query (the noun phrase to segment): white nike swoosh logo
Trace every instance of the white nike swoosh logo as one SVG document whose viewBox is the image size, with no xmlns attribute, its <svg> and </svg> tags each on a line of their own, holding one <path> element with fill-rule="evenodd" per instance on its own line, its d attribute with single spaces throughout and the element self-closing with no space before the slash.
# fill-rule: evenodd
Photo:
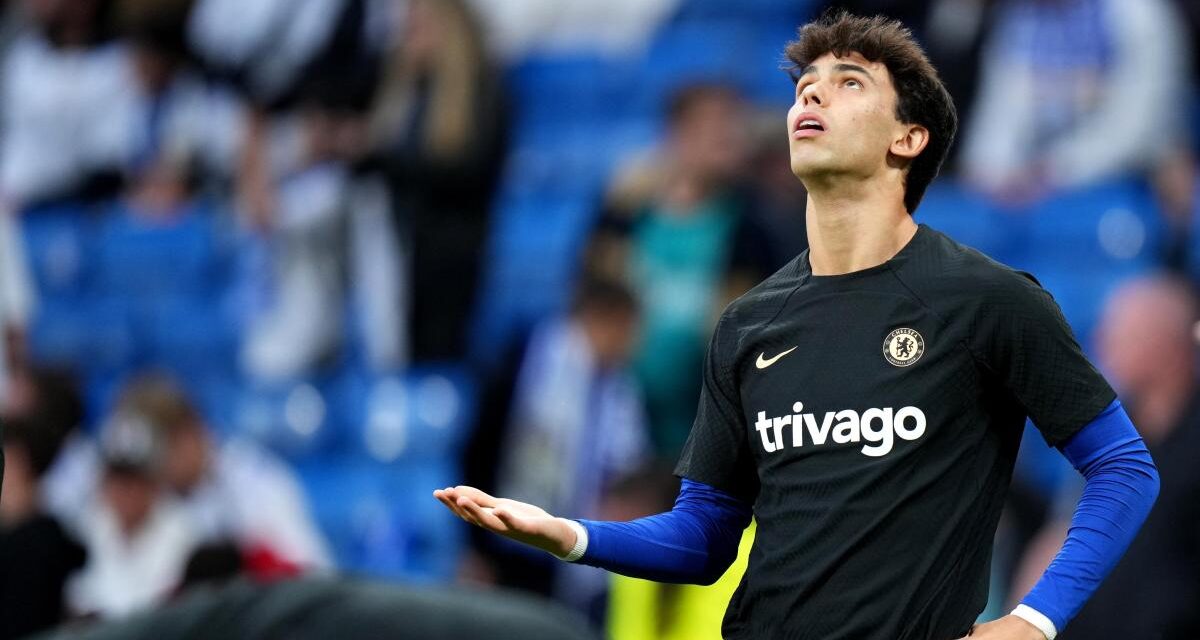
<svg viewBox="0 0 1200 640">
<path fill-rule="evenodd" d="M 758 369 L 764 369 L 772 365 L 781 358 L 795 350 L 798 347 L 794 346 L 792 348 L 782 352 L 769 359 L 764 358 L 765 353 L 760 353 L 757 359 L 756 365 Z"/>
</svg>

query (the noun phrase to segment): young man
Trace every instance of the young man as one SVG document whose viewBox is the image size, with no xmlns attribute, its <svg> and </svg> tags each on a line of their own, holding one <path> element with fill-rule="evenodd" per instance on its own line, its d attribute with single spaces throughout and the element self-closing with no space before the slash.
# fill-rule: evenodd
<svg viewBox="0 0 1200 640">
<path fill-rule="evenodd" d="M 684 482 L 674 510 L 630 523 L 573 521 L 466 487 L 435 491 L 435 496 L 469 522 L 572 560 L 649 579 L 707 583 L 719 578 L 733 557 L 740 532 L 754 514 L 759 524 L 747 572 L 727 611 L 722 631 L 727 638 L 980 640 L 1042 640 L 1062 630 L 1124 551 L 1157 495 L 1158 479 L 1152 460 L 1109 386 L 1085 359 L 1053 300 L 1031 276 L 1011 270 L 913 221 L 911 216 L 951 144 L 957 121 L 951 100 L 923 53 L 899 23 L 839 14 L 805 26 L 786 52 L 796 71 L 796 98 L 787 120 L 793 171 L 809 190 L 807 221 L 810 249 L 727 308 L 710 343 L 696 424 L 676 470 Z M 1027 415 L 1088 480 L 1069 536 L 1053 564 L 1013 614 L 973 628 L 987 598 L 992 541 Z"/>
</svg>

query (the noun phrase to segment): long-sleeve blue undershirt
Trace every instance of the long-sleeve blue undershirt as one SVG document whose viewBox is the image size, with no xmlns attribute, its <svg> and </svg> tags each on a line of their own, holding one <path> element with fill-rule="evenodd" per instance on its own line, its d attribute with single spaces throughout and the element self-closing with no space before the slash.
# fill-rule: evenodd
<svg viewBox="0 0 1200 640">
<path fill-rule="evenodd" d="M 1150 454 L 1118 401 L 1114 402 L 1061 447 L 1062 453 L 1084 477 L 1086 484 L 1063 548 L 1023 603 L 1047 617 L 1059 631 L 1075 615 L 1121 557 L 1144 520 L 1158 492 L 1159 479 Z M 736 556 L 740 535 L 752 518 L 752 505 L 717 489 L 685 478 L 672 511 L 628 522 L 580 521 L 587 533 L 587 548 L 579 562 L 625 575 L 662 582 L 710 584 L 720 578 Z"/>
<path fill-rule="evenodd" d="M 1075 510 L 1067 537 L 1062 548 L 1035 586 L 1021 602 L 1049 618 L 1060 632 L 1079 611 L 1120 559 L 1140 528 L 1158 494 L 1159 476 L 1150 454 L 1119 401 L 1115 401 L 1095 419 L 1059 448 L 1063 454 L 1085 478 L 1085 485 Z"/>
<path fill-rule="evenodd" d="M 748 526 L 752 517 L 752 505 L 710 486 L 684 478 L 674 507 L 671 511 L 627 522 L 605 522 L 581 520 L 588 533 L 587 550 L 579 562 L 609 570 L 621 574 L 660 582 L 679 583 L 711 584 L 718 580 L 736 557 L 742 530 Z"/>
</svg>

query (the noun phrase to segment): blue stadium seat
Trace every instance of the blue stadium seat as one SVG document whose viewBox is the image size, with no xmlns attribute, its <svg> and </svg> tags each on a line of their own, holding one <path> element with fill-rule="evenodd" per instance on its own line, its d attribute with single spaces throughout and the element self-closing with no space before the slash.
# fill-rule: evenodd
<svg viewBox="0 0 1200 640">
<path fill-rule="evenodd" d="M 34 208 L 22 212 L 19 219 L 32 276 L 41 297 L 66 298 L 82 295 L 87 283 L 87 277 L 92 271 L 95 246 L 92 230 L 93 221 L 89 210 L 82 205 L 58 205 L 60 206 Z"/>
<path fill-rule="evenodd" d="M 292 460 L 299 460 L 312 457 L 336 448 L 339 435 L 329 404 L 326 387 L 311 380 L 299 380 L 286 383 L 267 384 L 248 382 L 238 392 L 233 404 L 231 430 L 249 437 Z"/>
<path fill-rule="evenodd" d="M 135 322 L 138 328 L 139 341 L 143 344 L 150 362 L 185 376 L 210 372 L 231 372 L 237 356 L 238 332 L 234 321 L 214 296 L 188 295 L 166 295 L 141 302 L 136 308 Z"/>
<path fill-rule="evenodd" d="M 299 464 L 298 470 L 308 492 L 316 517 L 332 546 L 339 568 L 347 572 L 381 578 L 420 583 L 444 582 L 452 578 L 465 540 L 465 529 L 462 523 L 432 497 L 432 490 L 455 484 L 461 476 L 454 465 L 444 463 L 383 465 L 350 458 L 328 457 Z"/>
<path fill-rule="evenodd" d="M 91 370 L 118 371 L 130 367 L 140 356 L 140 343 L 134 329 L 130 308 L 124 299 L 87 296 L 74 299 L 42 299 L 31 323 L 30 340 L 32 356 L 39 362 L 61 365 L 74 365 Z"/>
<path fill-rule="evenodd" d="M 1147 265 L 1157 260 L 1165 237 L 1162 216 L 1147 185 L 1135 180 L 1121 180 L 1060 194 L 1032 206 L 1031 210 L 1021 214 L 1026 220 L 1026 249 L 1034 255 L 1053 255 L 1057 261 L 1071 262 L 1074 269 L 1118 268 L 1124 265 Z"/>
<path fill-rule="evenodd" d="M 619 117 L 635 106 L 629 98 L 638 90 L 635 61 L 588 54 L 574 55 L 536 55 L 525 59 L 509 71 L 508 80 L 514 95 L 516 128 L 519 133 L 533 126 L 577 123 L 582 126 Z"/>
<path fill-rule="evenodd" d="M 499 203 L 487 257 L 487 266 L 471 337 L 473 354 L 485 360 L 501 355 L 513 340 L 539 319 L 564 308 L 568 300 L 583 246 L 593 224 L 598 205 L 596 198 L 561 197 L 530 194 L 526 196 L 516 196 Z"/>
<path fill-rule="evenodd" d="M 772 18 L 796 26 L 822 4 L 813 0 L 742 0 L 738 2 L 730 2 L 726 0 L 683 0 L 680 4 L 675 17 L 675 21 L 686 21 L 702 19 L 744 19 L 748 17 L 761 18 Z"/>
<path fill-rule="evenodd" d="M 116 204 L 102 222 L 97 236 L 97 285 L 103 291 L 133 297 L 152 297 L 183 292 L 209 292 L 220 284 L 221 265 L 214 213 L 199 205 L 177 219 L 158 224 L 136 215 Z"/>
<path fill-rule="evenodd" d="M 467 439 L 468 431 L 474 420 L 475 390 L 472 382 L 464 371 L 456 367 L 427 367 L 416 368 L 401 375 L 383 377 L 370 381 L 362 396 L 362 422 L 350 426 L 355 436 L 355 448 L 364 458 L 382 463 L 420 464 L 457 459 Z"/>
<path fill-rule="evenodd" d="M 668 97 L 681 86 L 696 82 L 723 82 L 743 88 L 748 88 L 744 72 L 754 64 L 757 35 L 752 27 L 743 22 L 723 21 L 668 24 L 655 38 L 644 60 L 640 83 L 642 89 L 635 98 L 646 112 L 661 111 Z"/>
<path fill-rule="evenodd" d="M 944 179 L 931 184 L 915 214 L 914 219 L 946 234 L 955 240 L 972 247 L 1000 261 L 1012 253 L 1012 247 L 1017 241 L 1012 222 L 995 210 L 986 199 L 953 181 Z"/>
</svg>

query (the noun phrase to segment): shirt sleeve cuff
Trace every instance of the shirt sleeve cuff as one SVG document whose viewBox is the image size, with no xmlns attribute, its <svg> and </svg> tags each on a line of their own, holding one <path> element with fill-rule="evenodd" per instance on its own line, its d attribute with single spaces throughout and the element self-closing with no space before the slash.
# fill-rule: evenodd
<svg viewBox="0 0 1200 640">
<path fill-rule="evenodd" d="M 588 545 L 588 536 L 586 528 L 580 523 L 574 520 L 564 519 L 565 523 L 576 533 L 576 542 L 572 549 L 564 556 L 557 556 L 562 560 L 569 562 L 575 562 L 584 556 Z"/>
<path fill-rule="evenodd" d="M 1057 630 L 1053 622 L 1046 616 L 1035 609 L 1024 604 L 1020 604 L 1012 611 L 1012 615 L 1019 617 L 1028 622 L 1037 628 L 1043 633 L 1047 640 L 1054 640 L 1057 634 Z"/>
</svg>

